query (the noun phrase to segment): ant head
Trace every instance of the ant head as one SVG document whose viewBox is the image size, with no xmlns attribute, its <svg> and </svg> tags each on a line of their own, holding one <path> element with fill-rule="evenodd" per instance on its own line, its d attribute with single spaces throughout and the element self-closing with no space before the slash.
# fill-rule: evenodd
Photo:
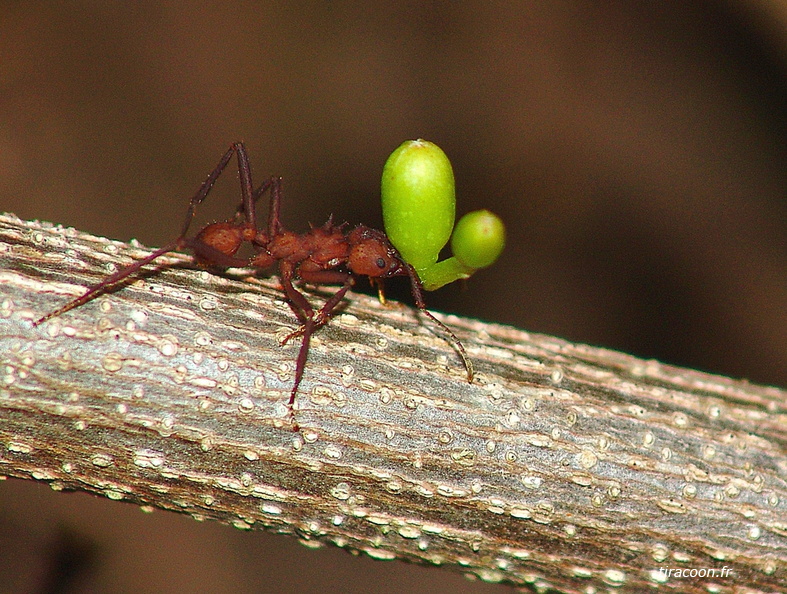
<svg viewBox="0 0 787 594">
<path fill-rule="evenodd" d="M 348 242 L 350 246 L 350 252 L 347 265 L 353 274 L 367 276 L 371 278 L 386 278 L 408 274 L 407 266 L 402 259 L 399 253 L 390 242 L 385 234 L 380 231 L 359 224 L 348 236 Z"/>
</svg>

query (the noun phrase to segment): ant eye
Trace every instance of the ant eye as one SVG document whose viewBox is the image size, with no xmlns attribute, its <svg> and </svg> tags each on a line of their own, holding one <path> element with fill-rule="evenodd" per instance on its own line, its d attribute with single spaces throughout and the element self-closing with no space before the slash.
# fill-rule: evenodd
<svg viewBox="0 0 787 594">
<path fill-rule="evenodd" d="M 384 259 L 384 258 L 381 257 L 376 260 L 376 264 L 378 268 L 382 269 L 386 268 L 386 263 Z"/>
</svg>

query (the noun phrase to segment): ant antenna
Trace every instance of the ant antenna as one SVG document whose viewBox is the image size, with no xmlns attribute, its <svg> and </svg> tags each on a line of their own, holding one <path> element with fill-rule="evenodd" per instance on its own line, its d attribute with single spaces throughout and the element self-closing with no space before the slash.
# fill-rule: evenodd
<svg viewBox="0 0 787 594">
<path fill-rule="evenodd" d="M 468 382 L 472 384 L 474 377 L 474 369 L 471 361 L 463 345 L 453 331 L 426 309 L 426 305 L 422 295 L 423 288 L 419 277 L 412 265 L 405 263 L 406 268 L 411 281 L 411 291 L 417 308 L 445 332 L 450 338 L 460 355 L 462 359 L 467 372 Z"/>
</svg>

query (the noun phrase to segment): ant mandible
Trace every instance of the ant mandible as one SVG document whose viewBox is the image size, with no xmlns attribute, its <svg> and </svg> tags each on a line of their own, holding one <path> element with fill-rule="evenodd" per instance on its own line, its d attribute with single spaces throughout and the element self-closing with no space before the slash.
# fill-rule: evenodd
<svg viewBox="0 0 787 594">
<path fill-rule="evenodd" d="M 315 227 L 301 235 L 285 230 L 280 220 L 281 177 L 270 177 L 258 189 L 253 189 L 250 161 L 243 143 L 237 142 L 232 144 L 192 198 L 180 234 L 172 241 L 143 258 L 107 277 L 87 290 L 84 294 L 34 322 L 35 326 L 88 302 L 166 253 L 182 249 L 192 250 L 197 265 L 213 268 L 245 267 L 266 270 L 278 263 L 278 275 L 290 306 L 301 325 L 283 339 L 282 346 L 294 337 L 301 336 L 302 340 L 296 363 L 295 379 L 287 405 L 294 430 L 299 430 L 294 418 L 294 400 L 303 376 L 311 338 L 314 331 L 328 322 L 332 313 L 359 276 L 366 276 L 380 286 L 382 301 L 382 279 L 408 275 L 416 307 L 443 330 L 451 339 L 462 359 L 470 382 L 474 379 L 472 365 L 462 344 L 453 332 L 426 309 L 421 281 L 413 266 L 405 262 L 383 232 L 360 224 L 349 232 L 345 230 L 346 223 L 335 225 L 331 216 L 323 226 Z M 197 208 L 206 198 L 218 178 L 228 165 L 233 155 L 237 156 L 242 198 L 241 204 L 232 219 L 207 225 L 191 238 L 187 234 Z M 316 312 L 295 285 L 296 281 L 317 285 L 340 285 L 339 289 Z M 256 202 L 266 191 L 270 193 L 267 227 L 263 230 L 257 227 Z M 254 254 L 247 259 L 235 256 L 244 243 L 250 243 Z"/>
</svg>

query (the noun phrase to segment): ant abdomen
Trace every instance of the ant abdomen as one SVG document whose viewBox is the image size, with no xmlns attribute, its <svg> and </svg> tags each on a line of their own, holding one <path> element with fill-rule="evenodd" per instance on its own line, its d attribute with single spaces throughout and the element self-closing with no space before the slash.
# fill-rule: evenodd
<svg viewBox="0 0 787 594">
<path fill-rule="evenodd" d="M 194 238 L 188 241 L 188 245 L 193 251 L 196 262 L 203 267 L 236 267 L 246 265 L 246 260 L 234 257 L 244 242 L 244 229 L 231 221 L 211 223 L 198 232 Z"/>
</svg>

